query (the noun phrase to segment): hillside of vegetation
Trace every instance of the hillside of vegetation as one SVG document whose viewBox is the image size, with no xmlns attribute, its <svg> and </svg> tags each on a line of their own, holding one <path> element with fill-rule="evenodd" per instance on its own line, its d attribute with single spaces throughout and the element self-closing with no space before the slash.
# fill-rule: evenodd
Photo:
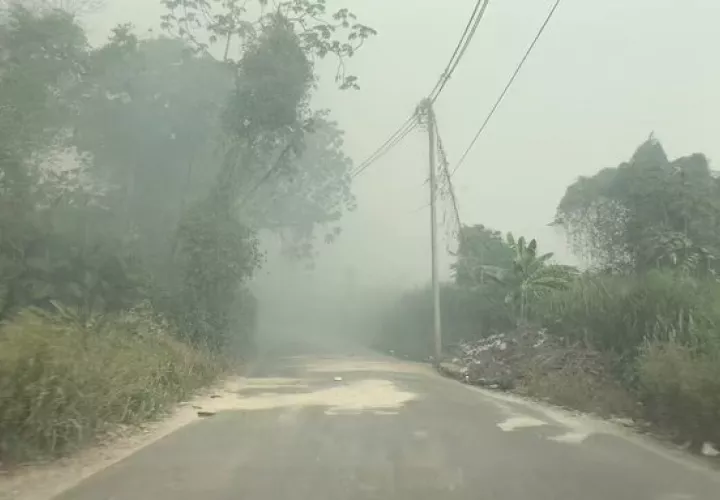
<svg viewBox="0 0 720 500">
<path fill-rule="evenodd" d="M 264 261 L 257 234 L 262 230 L 283 238 L 288 253 L 298 256 L 311 254 L 314 237 L 333 238 L 339 218 L 355 204 L 349 186 L 351 162 L 342 150 L 342 132 L 326 110 L 312 109 L 309 102 L 316 83 L 314 60 L 327 56 L 340 60 L 337 81 L 342 88 L 356 88 L 356 77 L 345 73 L 346 61 L 373 32 L 348 11 L 326 12 L 324 2 L 286 1 L 276 10 L 253 14 L 233 2 L 220 4 L 166 2 L 162 36 L 138 37 L 128 23 L 116 26 L 103 46 L 91 47 L 78 17 L 42 1 L 25 8 L 22 2 L 5 2 L 0 9 L 0 464 L 59 454 L 91 441 L 116 424 L 134 424 L 155 417 L 231 368 L 230 360 L 253 356 L 256 302 L 246 285 Z"/>
<path fill-rule="evenodd" d="M 480 225 L 461 228 L 453 282 L 444 284 L 441 293 L 442 323 L 448 361 L 455 363 L 454 375 L 467 381 L 516 391 L 572 408 L 645 421 L 657 431 L 699 449 L 705 441 L 720 444 L 720 244 L 720 179 L 701 153 L 669 160 L 659 142 L 652 138 L 640 146 L 629 161 L 572 183 L 558 206 L 555 224 L 563 228 L 573 249 L 591 265 L 583 271 L 554 262 L 551 254 L 542 254 L 536 241 L 504 235 Z M 423 289 L 409 292 L 385 312 L 383 332 L 376 341 L 377 347 L 416 359 L 428 359 L 432 354 L 431 291 Z"/>
</svg>

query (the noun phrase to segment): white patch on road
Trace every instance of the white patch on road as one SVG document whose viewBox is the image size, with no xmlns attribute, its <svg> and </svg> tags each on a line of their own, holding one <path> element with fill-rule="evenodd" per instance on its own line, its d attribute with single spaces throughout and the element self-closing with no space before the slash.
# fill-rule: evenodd
<svg viewBox="0 0 720 500">
<path fill-rule="evenodd" d="M 541 421 L 546 424 L 562 427 L 567 430 L 558 435 L 549 437 L 549 440 L 565 444 L 580 444 L 593 434 L 602 433 L 607 434 L 614 433 L 615 425 L 578 413 L 573 413 L 557 408 L 549 407 L 514 395 L 494 392 L 474 387 L 470 387 L 474 392 L 478 392 L 490 400 L 508 416 L 508 420 L 519 419 L 527 419 Z"/>
<path fill-rule="evenodd" d="M 310 391 L 305 380 L 289 378 L 261 378 L 249 379 L 238 377 L 226 381 L 222 385 L 191 401 L 179 405 L 176 412 L 166 420 L 146 426 L 143 431 L 122 438 L 100 447 L 88 449 L 70 458 L 46 465 L 29 466 L 11 475 L 0 476 L 0 500 L 49 500 L 78 484 L 82 481 L 185 426 L 199 420 L 198 411 L 215 413 L 230 410 L 244 410 L 285 409 L 278 417 L 278 423 L 285 425 L 297 425 L 300 409 L 311 407 L 326 407 L 328 414 L 339 414 L 368 412 L 380 415 L 396 415 L 404 404 L 417 398 L 416 394 L 400 390 L 395 384 L 386 380 L 363 380 L 314 391 Z M 359 370 L 363 366 L 358 363 L 350 366 L 335 362 L 336 374 L 350 368 Z M 238 392 L 246 389 L 264 389 L 268 391 L 258 395 L 246 397 Z M 280 393 L 272 390 L 292 389 L 306 392 Z M 365 370 L 374 370 L 374 363 L 367 363 Z"/>
<path fill-rule="evenodd" d="M 289 407 L 305 408 L 310 407 L 326 407 L 326 414 L 357 413 L 365 411 L 396 411 L 408 402 L 417 398 L 415 393 L 403 391 L 390 381 L 369 379 L 354 382 L 339 386 L 300 393 L 263 393 L 256 396 L 244 397 L 240 394 L 221 400 L 212 400 L 213 410 L 219 411 L 226 410 L 264 410 Z"/>
<path fill-rule="evenodd" d="M 716 457 L 720 456 L 720 452 L 712 443 L 706 442 L 704 444 L 703 442 L 702 453 L 703 455 L 709 457 Z"/>
<path fill-rule="evenodd" d="M 516 417 L 511 417 L 497 425 L 502 431 L 508 432 L 523 428 L 536 427 L 546 425 L 547 423 L 541 420 L 530 417 L 524 416 L 520 416 Z"/>
<path fill-rule="evenodd" d="M 714 481 L 718 481 L 716 469 L 680 450 L 662 444 L 649 437 L 641 435 L 621 425 L 577 412 L 573 412 L 556 407 L 551 407 L 541 403 L 510 394 L 499 393 L 472 386 L 459 385 L 467 390 L 477 393 L 492 401 L 500 410 L 511 416 L 516 416 L 529 413 L 547 417 L 552 423 L 567 428 L 568 432 L 555 437 L 553 441 L 564 443 L 579 444 L 585 441 L 588 437 L 598 434 L 616 437 L 681 466 L 702 474 Z M 457 382 L 449 379 L 443 379 L 448 383 L 458 386 Z"/>
<path fill-rule="evenodd" d="M 427 365 L 397 362 L 387 361 L 369 361 L 353 359 L 343 360 L 331 360 L 317 361 L 316 359 L 302 364 L 310 373 L 340 373 L 363 372 L 372 372 L 376 373 L 381 372 L 399 374 L 397 373 L 430 374 L 434 372 Z"/>
<path fill-rule="evenodd" d="M 550 440 L 562 443 L 573 444 L 580 444 L 591 435 L 585 432 L 569 432 L 558 436 L 554 436 L 547 438 Z"/>
</svg>

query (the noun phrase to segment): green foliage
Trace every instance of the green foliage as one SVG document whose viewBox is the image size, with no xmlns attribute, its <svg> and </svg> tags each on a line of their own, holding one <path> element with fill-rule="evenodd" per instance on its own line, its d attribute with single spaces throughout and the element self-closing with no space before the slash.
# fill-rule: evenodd
<svg viewBox="0 0 720 500">
<path fill-rule="evenodd" d="M 309 90 L 314 77 L 311 64 L 301 46 L 300 39 L 288 21 L 284 17 L 277 16 L 248 44 L 238 65 L 238 72 L 235 91 L 231 97 L 225 116 L 225 124 L 227 132 L 241 140 L 258 141 L 272 141 L 281 140 L 296 127 L 300 125 Z"/>
<path fill-rule="evenodd" d="M 558 207 L 556 220 L 568 233 L 577 251 L 600 267 L 615 271 L 633 271 L 644 272 L 651 268 L 665 267 L 680 268 L 697 276 L 704 276 L 715 271 L 720 241 L 720 185 L 702 154 L 695 154 L 669 161 L 659 143 L 652 138 L 640 146 L 629 162 L 612 169 L 605 169 L 593 177 L 580 179 L 569 187 Z"/>
<path fill-rule="evenodd" d="M 491 284 L 485 284 L 470 289 L 454 285 L 445 285 L 441 287 L 441 316 L 444 342 L 446 346 L 451 346 L 462 340 L 470 340 L 484 337 L 511 329 L 515 323 L 512 311 L 505 302 L 505 290 Z M 432 293 L 430 287 L 426 287 L 405 293 L 386 309 L 381 319 L 381 328 L 375 343 L 375 347 L 384 351 L 393 351 L 395 354 L 417 360 L 425 360 L 432 356 L 434 351 L 432 311 Z"/>
<path fill-rule="evenodd" d="M 65 93 L 76 84 L 82 72 L 87 47 L 84 33 L 69 14 L 62 11 L 51 11 L 39 17 L 23 6 L 13 3 L 8 7 L 0 9 L 0 46 L 3 52 L 0 77 L 0 170 L 3 184 L 12 178 L 7 169 L 18 167 L 17 163 L 7 161 L 27 161 L 33 153 L 50 148 L 72 110 L 72 94 Z"/>
<path fill-rule="evenodd" d="M 209 342 L 215 349 L 225 346 L 234 326 L 230 319 L 241 284 L 250 277 L 259 263 L 258 243 L 252 230 L 241 224 L 237 218 L 223 206 L 211 199 L 193 206 L 179 226 L 177 251 L 179 268 L 183 271 L 182 303 L 184 314 L 182 329 L 190 339 L 196 342 Z"/>
<path fill-rule="evenodd" d="M 639 385 L 639 394 L 645 406 L 648 418 L 667 429 L 674 429 L 679 440 L 690 440 L 694 450 L 699 451 L 705 441 L 720 443 L 720 363 L 719 337 L 715 339 L 715 343 L 702 347 L 674 342 L 651 342 L 646 345 L 638 359 Z"/>
<path fill-rule="evenodd" d="M 496 269 L 492 272 L 487 275 L 507 290 L 506 302 L 514 304 L 519 321 L 526 322 L 532 305 L 538 300 L 551 291 L 566 289 L 577 271 L 573 267 L 550 263 L 553 253 L 537 254 L 537 243 L 534 238 L 528 244 L 523 236 L 516 241 L 512 235 L 508 233 L 506 245 L 515 253 L 509 269 Z"/>
<path fill-rule="evenodd" d="M 313 111 L 308 104 L 315 85 L 314 60 L 331 55 L 338 59 L 338 82 L 342 88 L 357 88 L 357 77 L 345 73 L 345 59 L 352 57 L 367 39 L 375 34 L 374 30 L 358 22 L 355 15 L 345 8 L 329 13 L 325 1 L 290 0 L 276 3 L 272 7 L 260 0 L 257 12 L 246 3 L 198 0 L 166 0 L 167 14 L 164 18 L 164 28 L 184 40 L 199 53 L 207 55 L 209 47 L 217 43 L 224 45 L 224 64 L 233 70 L 235 90 L 229 95 L 222 122 L 226 140 L 219 181 L 238 198 L 250 225 L 279 233 L 291 243 L 291 254 L 306 257 L 311 254 L 316 229 L 325 230 L 325 241 L 331 242 L 339 233 L 338 227 L 328 227 L 355 206 L 350 190 L 351 160 L 342 152 L 342 133 L 334 122 L 328 119 L 326 111 Z M 232 57 L 231 48 L 238 49 L 238 58 Z"/>
<path fill-rule="evenodd" d="M 173 242 L 173 237 L 183 211 L 191 203 L 207 193 L 220 169 L 216 151 L 221 137 L 219 119 L 232 85 L 232 75 L 224 66 L 208 57 L 197 57 L 190 53 L 186 44 L 178 40 L 156 39 L 139 42 L 124 30 L 116 30 L 112 40 L 93 55 L 92 73 L 88 77 L 87 90 L 74 123 L 73 145 L 92 158 L 96 176 L 116 186 L 106 200 L 123 231 L 132 233 L 136 243 L 134 250 L 153 270 L 153 275 L 165 277 L 173 272 L 167 265 Z"/>
<path fill-rule="evenodd" d="M 569 289 L 552 294 L 539 306 L 541 320 L 553 333 L 587 343 L 603 350 L 612 351 L 624 359 L 633 359 L 639 347 L 646 341 L 677 341 L 683 343 L 694 341 L 704 332 L 715 331 L 720 323 L 720 307 L 716 304 L 720 293 L 720 286 L 715 282 L 701 282 L 671 271 L 654 271 L 644 275 L 634 276 L 596 276 L 587 274 L 574 281 Z"/>
<path fill-rule="evenodd" d="M 106 317 L 100 327 L 92 328 L 61 316 L 51 316 L 26 309 L 0 329 L 0 458 L 4 463 L 62 454 L 89 442 L 118 424 L 138 424 L 158 416 L 199 388 L 215 379 L 222 372 L 223 364 L 207 352 L 190 347 L 173 339 L 163 325 L 143 311 L 132 311 L 121 316 Z"/>
<path fill-rule="evenodd" d="M 455 282 L 462 286 L 472 286 L 485 281 L 485 275 L 489 270 L 507 269 L 511 267 L 515 254 L 513 250 L 503 238 L 501 233 L 481 225 L 461 227 L 458 239 L 458 249 L 456 254 L 457 260 L 452 266 Z"/>
<path fill-rule="evenodd" d="M 720 443 L 720 298 L 717 255 L 720 248 L 720 180 L 701 153 L 669 161 L 659 143 L 650 137 L 627 162 L 571 184 L 557 209 L 557 223 L 563 226 L 579 254 L 590 259 L 593 268 L 581 274 L 575 268 L 552 263 L 552 254 L 540 254 L 536 240 L 506 236 L 480 225 L 461 228 L 456 262 L 453 266 L 455 286 L 441 289 L 443 339 L 447 351 L 460 340 L 473 340 L 496 332 L 505 333 L 504 340 L 524 331 L 544 340 L 543 330 L 552 336 L 545 353 L 536 349 L 541 343 L 530 342 L 532 352 L 496 362 L 492 352 L 474 366 L 495 366 L 519 372 L 523 381 L 520 390 L 526 394 L 580 410 L 645 419 L 699 448 L 705 440 Z M 432 298 L 429 288 L 405 294 L 386 314 L 384 329 L 377 344 L 381 349 L 424 360 L 432 353 Z"/>
<path fill-rule="evenodd" d="M 342 88 L 357 87 L 355 77 L 344 74 L 344 62 L 374 31 L 358 23 L 346 8 L 329 15 L 322 0 L 281 2 L 269 13 L 265 8 L 252 22 L 240 2 L 187 1 L 168 1 L 167 27 L 181 27 L 180 38 L 138 39 L 127 24 L 116 27 L 104 47 L 90 48 L 75 15 L 61 9 L 10 7 L 0 9 L 0 318 L 5 326 L 0 332 L 0 460 L 65 452 L 117 424 L 136 423 L 155 416 L 200 385 L 207 383 L 224 368 L 207 353 L 231 349 L 248 353 L 252 348 L 257 306 L 246 284 L 262 262 L 256 232 L 265 228 L 309 242 L 319 227 L 326 231 L 326 242 L 338 235 L 337 220 L 355 205 L 350 189 L 351 162 L 343 152 L 342 131 L 324 112 L 311 109 L 309 102 L 316 83 L 314 59 L 333 53 L 340 60 L 339 83 Z M 222 62 L 212 57 L 192 33 L 195 28 L 228 45 Z M 231 42 L 243 48 L 237 61 L 228 56 Z M 208 7 L 216 9 L 201 18 L 192 14 Z M 90 2 L 80 0 L 71 4 L 86 7 Z"/>
<path fill-rule="evenodd" d="M 312 128 L 304 132 L 304 144 L 300 156 L 291 154 L 282 160 L 279 174 L 272 183 L 266 183 L 250 196 L 243 209 L 249 219 L 258 227 L 269 229 L 282 235 L 296 256 L 308 256 L 301 251 L 309 247 L 302 244 L 312 241 L 318 227 L 325 230 L 325 241 L 330 244 L 339 234 L 340 230 L 337 225 L 344 213 L 355 209 L 355 199 L 350 188 L 350 175 L 352 163 L 343 150 L 343 133 L 336 123 L 325 118 L 326 113 L 319 113 L 312 121 Z"/>
<path fill-rule="evenodd" d="M 242 46 L 253 43 L 266 29 L 280 21 L 298 35 L 301 50 L 311 59 L 333 56 L 338 60 L 336 80 L 342 89 L 358 89 L 356 76 L 347 74 L 345 61 L 353 56 L 365 41 L 376 34 L 375 30 L 357 21 L 357 17 L 345 7 L 329 13 L 326 0 L 289 0 L 274 2 L 271 9 L 267 0 L 256 0 L 259 13 L 254 19 L 249 17 L 250 10 L 248 2 L 208 0 L 163 0 L 168 12 L 163 18 L 163 27 L 179 38 L 189 40 L 198 52 L 207 52 L 212 45 L 223 44 L 225 61 L 233 61 L 229 50 L 235 40 Z"/>
</svg>

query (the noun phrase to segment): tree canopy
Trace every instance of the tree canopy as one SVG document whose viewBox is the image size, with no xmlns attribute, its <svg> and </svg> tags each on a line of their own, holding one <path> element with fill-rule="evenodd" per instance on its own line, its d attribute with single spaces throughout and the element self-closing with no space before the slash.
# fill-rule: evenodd
<svg viewBox="0 0 720 500">
<path fill-rule="evenodd" d="M 679 267 L 702 274 L 717 270 L 716 258 L 720 249 L 720 180 L 710 168 L 706 157 L 698 153 L 672 160 L 668 159 L 660 143 L 653 136 L 639 147 L 631 159 L 615 168 L 608 168 L 591 177 L 582 177 L 569 186 L 557 209 L 556 222 L 566 230 L 576 251 L 597 266 L 615 272 L 642 271 L 659 267 Z"/>
<path fill-rule="evenodd" d="M 318 233 L 329 243 L 340 232 L 335 223 L 355 204 L 350 188 L 351 162 L 343 151 L 342 130 L 326 110 L 313 109 L 309 102 L 317 83 L 314 60 L 333 54 L 342 68 L 337 81 L 342 88 L 357 88 L 357 78 L 344 72 L 346 61 L 373 32 L 346 9 L 329 13 L 323 0 L 282 2 L 271 8 L 261 0 L 254 10 L 235 1 L 177 1 L 166 1 L 165 36 L 139 38 L 128 23 L 117 26 L 102 47 L 90 47 L 74 9 L 10 5 L 0 15 L 0 320 L 28 306 L 73 308 L 81 317 L 126 308 L 145 300 L 174 320 L 186 338 L 219 347 L 237 327 L 237 313 L 253 302 L 244 286 L 263 261 L 257 233 L 267 229 L 290 239 L 307 256 Z M 224 57 L 213 56 L 212 44 L 225 43 Z M 75 7 L 89 6 L 91 2 L 70 2 Z"/>
</svg>

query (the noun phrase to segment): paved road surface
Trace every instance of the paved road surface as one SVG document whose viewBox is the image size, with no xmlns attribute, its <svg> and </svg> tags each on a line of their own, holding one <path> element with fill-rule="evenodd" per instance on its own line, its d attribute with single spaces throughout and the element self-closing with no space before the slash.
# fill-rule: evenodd
<svg viewBox="0 0 720 500">
<path fill-rule="evenodd" d="M 367 355 L 343 356 L 276 352 L 228 404 L 231 409 L 189 425 L 98 474 L 61 496 L 61 500 L 370 500 L 446 500 L 720 500 L 720 484 L 716 474 L 697 462 L 617 432 L 614 427 L 473 389 L 439 377 L 422 367 Z"/>
</svg>

